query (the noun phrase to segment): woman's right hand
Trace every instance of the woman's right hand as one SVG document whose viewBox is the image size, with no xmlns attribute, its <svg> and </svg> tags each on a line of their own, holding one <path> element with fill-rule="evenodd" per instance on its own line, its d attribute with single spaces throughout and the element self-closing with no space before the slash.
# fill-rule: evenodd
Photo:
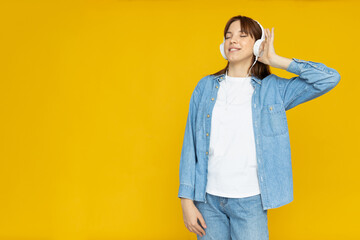
<svg viewBox="0 0 360 240">
<path fill-rule="evenodd" d="M 206 228 L 206 225 L 201 213 L 200 212 L 196 207 L 193 201 L 194 200 L 189 199 L 181 198 L 181 202 L 183 213 L 183 217 L 186 228 L 191 232 L 193 232 L 201 236 L 205 236 L 205 231 L 198 223 L 198 219 L 203 227 Z"/>
</svg>

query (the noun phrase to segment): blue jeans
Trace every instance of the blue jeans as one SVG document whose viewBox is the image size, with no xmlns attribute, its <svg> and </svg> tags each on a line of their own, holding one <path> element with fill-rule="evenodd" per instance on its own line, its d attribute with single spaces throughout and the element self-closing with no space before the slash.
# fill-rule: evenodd
<svg viewBox="0 0 360 240">
<path fill-rule="evenodd" d="M 208 240 L 268 240 L 269 236 L 267 216 L 267 210 L 263 210 L 261 200 L 261 194 L 253 196 L 241 198 L 230 198 L 212 195 L 213 194 L 206 193 L 207 202 L 194 201 L 194 203 L 202 215 L 207 226 L 204 236 L 197 235 L 197 239 Z M 197 222 L 201 225 L 199 221 Z"/>
</svg>

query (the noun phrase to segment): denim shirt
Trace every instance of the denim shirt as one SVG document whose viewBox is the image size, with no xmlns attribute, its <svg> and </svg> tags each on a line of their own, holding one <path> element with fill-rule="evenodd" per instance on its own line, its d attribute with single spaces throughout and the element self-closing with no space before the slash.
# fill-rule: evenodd
<svg viewBox="0 0 360 240">
<path fill-rule="evenodd" d="M 262 202 L 263 210 L 280 207 L 293 201 L 293 184 L 290 142 L 287 122 L 286 111 L 300 104 L 321 96 L 335 87 L 340 80 L 340 74 L 335 70 L 320 63 L 293 58 L 286 70 L 299 76 L 288 79 L 271 74 L 261 80 L 255 76 L 251 76 L 251 82 L 254 88 L 251 102 L 252 108 L 253 129 L 256 149 L 256 154 L 258 170 L 257 171 Z M 180 183 L 178 191 L 178 198 L 186 198 L 196 201 L 206 202 L 206 191 L 209 147 L 211 134 L 211 119 L 219 88 L 219 83 L 225 79 L 225 74 L 216 76 L 208 75 L 199 80 L 191 96 L 180 160 L 179 175 Z"/>
</svg>

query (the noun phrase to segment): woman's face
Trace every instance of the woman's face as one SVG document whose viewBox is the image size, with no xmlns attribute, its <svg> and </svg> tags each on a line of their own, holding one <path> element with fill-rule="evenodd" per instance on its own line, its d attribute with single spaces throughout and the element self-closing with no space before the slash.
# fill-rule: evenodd
<svg viewBox="0 0 360 240">
<path fill-rule="evenodd" d="M 242 62 L 247 60 L 251 60 L 253 56 L 253 46 L 255 42 L 255 41 L 250 35 L 243 32 L 239 32 L 241 31 L 240 20 L 232 22 L 225 36 L 225 42 L 224 46 L 225 54 L 229 62 Z M 235 51 L 231 51 L 230 52 L 231 48 L 236 48 Z"/>
</svg>

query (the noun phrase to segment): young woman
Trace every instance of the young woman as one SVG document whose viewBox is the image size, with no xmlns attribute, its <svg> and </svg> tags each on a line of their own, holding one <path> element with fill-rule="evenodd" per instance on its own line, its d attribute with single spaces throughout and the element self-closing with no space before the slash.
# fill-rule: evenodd
<svg viewBox="0 0 360 240">
<path fill-rule="evenodd" d="M 206 76 L 198 82 L 191 97 L 180 162 L 180 183 L 178 195 L 181 200 L 184 222 L 188 230 L 197 234 L 198 239 L 227 240 L 262 240 L 269 239 L 266 210 L 283 206 L 293 200 L 292 170 L 288 127 L 285 111 L 324 94 L 334 88 L 341 79 L 337 71 L 320 63 L 293 58 L 289 59 L 276 54 L 274 48 L 274 30 L 264 29 L 257 21 L 241 15 L 231 18 L 225 26 L 223 43 L 220 48 L 223 56 L 228 62 L 226 67 L 217 73 Z M 289 79 L 283 78 L 270 73 L 269 66 L 283 69 L 298 75 Z"/>
</svg>

